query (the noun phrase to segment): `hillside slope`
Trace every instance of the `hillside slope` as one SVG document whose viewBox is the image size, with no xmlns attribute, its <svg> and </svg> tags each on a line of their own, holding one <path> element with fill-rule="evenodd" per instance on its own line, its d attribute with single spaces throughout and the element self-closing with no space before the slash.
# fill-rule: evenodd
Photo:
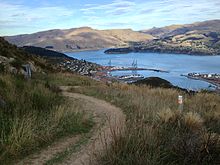
<svg viewBox="0 0 220 165">
<path fill-rule="evenodd" d="M 28 34 L 13 36 L 9 36 L 5 37 L 6 40 L 20 47 L 25 46 L 34 46 L 53 49 L 59 51 L 73 51 L 91 49 L 96 49 L 112 47 L 117 46 L 124 46 L 131 42 L 136 42 L 145 41 L 153 39 L 151 35 L 133 31 L 131 29 L 99 30 L 93 29 L 89 27 L 83 27 L 81 28 L 75 28 L 66 30 L 62 30 L 58 29 L 40 32 L 32 34 Z"/>
<path fill-rule="evenodd" d="M 32 71 L 39 72 L 43 70 L 45 71 L 50 70 L 52 70 L 52 67 L 48 65 L 44 59 L 39 57 L 39 56 L 31 54 L 21 49 L 16 46 L 9 43 L 1 37 L 0 38 L 0 72 L 19 73 L 24 73 L 22 65 L 26 64 L 30 64 L 31 66 Z"/>
<path fill-rule="evenodd" d="M 82 75 L 91 75 L 91 72 L 97 71 L 101 66 L 97 64 L 83 60 L 79 60 L 75 58 L 70 57 L 62 53 L 56 51 L 50 50 L 43 48 L 31 46 L 25 46 L 21 48 L 21 49 L 29 53 L 43 58 L 46 60 L 47 64 L 49 64 L 53 66 L 55 71 L 66 71 L 71 72 L 78 73 Z"/>
<path fill-rule="evenodd" d="M 3 72 L 18 74 L 24 74 L 24 69 L 23 65 L 28 64 L 30 64 L 32 72 L 54 72 L 65 71 L 77 73 L 84 75 L 89 75 L 94 71 L 98 70 L 101 66 L 94 63 L 88 62 L 84 60 L 79 60 L 68 56 L 62 53 L 61 53 L 43 48 L 30 46 L 26 46 L 21 48 L 19 48 L 16 46 L 9 43 L 2 38 L 0 36 L 0 73 Z"/>
<path fill-rule="evenodd" d="M 200 55 L 220 55 L 220 20 L 211 20 L 213 21 L 208 21 L 185 25 L 175 25 L 169 26 L 162 28 L 154 28 L 149 30 L 141 31 L 145 34 L 153 35 L 156 39 L 150 41 L 144 42 L 138 42 L 129 47 L 129 51 L 126 49 L 113 49 L 106 51 L 107 53 L 128 52 L 148 52 L 171 53 L 183 54 Z"/>
<path fill-rule="evenodd" d="M 211 21 L 197 22 L 192 24 L 178 25 L 172 25 L 159 28 L 154 27 L 154 28 L 146 30 L 144 30 L 140 31 L 140 32 L 151 35 L 157 38 L 162 38 L 170 36 L 179 35 L 187 33 L 197 33 L 201 34 L 205 33 L 214 32 L 220 33 L 220 20 L 209 20 Z"/>
</svg>

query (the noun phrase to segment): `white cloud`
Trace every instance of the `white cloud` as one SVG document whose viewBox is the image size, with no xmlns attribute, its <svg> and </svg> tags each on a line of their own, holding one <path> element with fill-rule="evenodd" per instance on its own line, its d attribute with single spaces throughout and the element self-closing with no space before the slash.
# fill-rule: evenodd
<svg viewBox="0 0 220 165">
<path fill-rule="evenodd" d="M 73 5 L 76 1 L 66 4 L 62 7 L 48 4 L 43 4 L 44 1 L 39 1 L 40 5 L 33 7 L 29 7 L 27 5 L 21 5 L 23 0 L 18 0 L 12 4 L 4 0 L 0 0 L 0 4 L 1 8 L 0 13 L 0 33 L 4 34 L 4 31 L 9 31 L 16 28 L 18 29 L 15 33 L 23 33 L 56 28 L 69 28 L 83 26 L 91 26 L 98 29 L 119 28 L 132 28 L 136 30 L 150 28 L 154 26 L 164 26 L 172 24 L 180 24 L 189 23 L 211 19 L 220 19 L 220 5 L 219 0 L 153 0 L 118 0 L 108 1 L 109 3 L 100 2 L 99 4 L 92 4 L 91 1 L 83 6 L 78 5 Z M 7 33 L 11 35 L 11 32 Z"/>
<path fill-rule="evenodd" d="M 119 26 L 122 25 L 132 27 L 137 30 L 144 28 L 149 28 L 153 26 L 163 26 L 171 24 L 180 24 L 189 23 L 211 19 L 215 19 L 220 18 L 220 5 L 213 0 L 208 1 L 206 0 L 186 0 L 182 1 L 178 0 L 149 0 L 140 2 L 127 0 L 118 0 L 110 3 L 102 4 L 103 5 L 93 4 L 86 5 L 81 11 L 87 16 L 98 16 L 99 18 L 95 20 L 96 28 L 109 28 L 105 25 L 111 25 L 115 28 L 122 28 L 125 26 Z M 94 20 L 92 21 L 88 20 L 87 24 L 94 25 Z"/>
<path fill-rule="evenodd" d="M 96 4 L 87 4 L 84 6 L 86 7 L 80 10 L 85 14 L 89 14 L 93 13 L 94 14 L 98 12 L 103 12 L 109 14 L 113 14 L 120 15 L 120 11 L 122 15 L 123 14 L 130 12 L 136 4 L 133 2 L 132 2 L 125 0 L 116 0 L 111 3 L 102 5 Z"/>
<path fill-rule="evenodd" d="M 52 23 L 56 21 L 62 17 L 66 17 L 71 16 L 73 15 L 73 11 L 70 11 L 69 9 L 62 7 L 53 6 L 41 7 L 31 8 L 23 5 L 6 3 L 7 2 L 0 2 L 1 9 L 0 14 L 0 21 L 2 22 L 0 26 L 1 27 L 7 26 L 8 27 L 25 26 L 29 24 L 28 26 L 42 26 L 41 23 L 43 22 L 47 22 L 48 24 Z"/>
</svg>

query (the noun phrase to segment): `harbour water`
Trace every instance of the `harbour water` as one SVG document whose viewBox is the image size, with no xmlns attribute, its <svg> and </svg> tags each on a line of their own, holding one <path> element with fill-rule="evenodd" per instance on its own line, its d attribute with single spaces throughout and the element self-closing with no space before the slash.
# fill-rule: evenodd
<svg viewBox="0 0 220 165">
<path fill-rule="evenodd" d="M 149 71 L 145 70 L 137 71 L 134 73 L 143 75 L 146 77 L 159 77 L 165 79 L 169 81 L 174 85 L 185 88 L 193 90 L 208 89 L 214 89 L 210 83 L 203 81 L 190 79 L 180 75 L 185 75 L 192 72 L 201 73 L 220 73 L 220 56 L 197 56 L 177 54 L 171 54 L 149 53 L 140 53 L 118 54 L 105 54 L 103 50 L 98 50 L 96 51 L 88 51 L 69 53 L 65 53 L 69 56 L 79 59 L 84 59 L 88 61 L 103 65 L 108 66 L 110 60 L 112 66 L 118 66 L 131 67 L 133 60 L 137 61 L 138 67 L 143 68 L 159 69 L 162 70 L 169 71 L 169 73 Z M 123 75 L 133 74 L 135 71 L 113 71 L 112 75 L 122 76 Z"/>
</svg>

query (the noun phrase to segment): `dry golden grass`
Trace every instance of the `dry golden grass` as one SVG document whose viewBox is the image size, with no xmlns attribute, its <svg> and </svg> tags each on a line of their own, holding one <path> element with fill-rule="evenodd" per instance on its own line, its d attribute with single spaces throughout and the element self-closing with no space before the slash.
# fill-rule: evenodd
<svg viewBox="0 0 220 165">
<path fill-rule="evenodd" d="M 172 122 L 176 121 L 178 119 L 180 112 L 179 111 L 175 111 L 177 112 L 170 110 L 172 109 L 164 109 L 166 110 L 159 111 L 158 114 L 159 120 L 165 123 Z"/>
<path fill-rule="evenodd" d="M 48 77 L 38 77 L 38 81 L 45 82 L 49 83 L 53 82 L 53 85 L 65 85 L 82 86 L 79 88 L 73 88 L 72 91 L 82 93 L 103 99 L 121 108 L 127 116 L 127 121 L 124 130 L 115 130 L 112 127 L 112 136 L 114 137 L 111 146 L 106 146 L 106 153 L 100 155 L 96 158 L 100 164 L 118 165 L 131 165 L 135 164 L 140 165 L 152 164 L 156 165 L 171 164 L 218 164 L 220 161 L 220 106 L 220 96 L 216 94 L 200 93 L 193 95 L 189 95 L 179 91 L 171 89 L 153 88 L 146 86 L 139 87 L 132 85 L 120 84 L 116 83 L 108 85 L 93 81 L 85 77 L 81 77 L 76 75 L 60 75 L 57 79 L 55 74 Z M 67 116 L 70 120 L 68 110 L 61 106 L 55 106 L 56 111 L 49 114 L 51 123 L 43 122 L 40 128 L 45 128 L 46 132 L 40 132 L 45 135 L 44 140 L 47 141 L 52 138 L 47 132 L 52 133 L 55 129 L 62 130 L 70 127 L 71 122 L 64 122 Z M 20 136 L 27 140 L 33 136 L 30 129 L 31 123 L 25 130 L 19 129 L 17 125 L 26 125 L 26 120 L 14 121 L 14 132 L 12 138 L 14 142 L 12 146 L 14 147 L 12 151 L 16 152 L 16 146 L 19 150 L 19 144 L 22 144 L 22 140 L 14 137 Z M 177 96 L 180 94 L 184 96 L 184 101 L 183 112 L 178 110 Z M 37 86 L 35 90 L 44 95 L 51 94 L 42 86 Z M 83 123 L 85 118 L 79 114 L 78 119 L 74 123 Z M 13 95 L 16 95 L 12 81 L 7 81 L 12 91 Z M 41 103 L 42 100 L 36 96 L 35 101 Z M 64 123 L 61 127 L 57 128 L 57 123 Z M 18 101 L 23 103 L 22 98 L 26 96 L 24 94 Z M 12 101 L 14 96 L 8 96 Z M 73 114 L 73 121 L 77 118 Z M 17 86 L 22 87 L 19 81 Z M 37 103 L 36 108 L 41 108 Z M 41 87 L 44 90 L 36 90 Z M 36 121 L 33 117 L 31 121 Z M 43 127 L 49 125 L 52 127 Z M 76 124 L 77 128 L 81 127 Z"/>
<path fill-rule="evenodd" d="M 78 92 L 97 97 L 108 101 L 122 108 L 127 116 L 127 120 L 125 132 L 116 137 L 104 155 L 97 157 L 100 164 L 119 165 L 130 165 L 135 164 L 139 165 L 152 164 L 156 165 L 167 164 L 218 164 L 220 161 L 220 145 L 219 141 L 220 127 L 220 96 L 216 94 L 200 93 L 193 95 L 189 95 L 177 90 L 157 88 L 152 88 L 145 86 L 139 87 L 132 85 L 128 85 L 115 83 L 109 86 L 103 85 L 78 88 L 71 90 Z M 179 94 L 184 95 L 184 102 L 183 111 L 179 111 L 177 100 Z"/>
<path fill-rule="evenodd" d="M 184 117 L 184 123 L 186 126 L 187 127 L 193 130 L 200 130 L 202 128 L 204 121 L 199 114 L 194 112 L 195 113 L 191 112 L 189 112 L 185 114 Z"/>
</svg>

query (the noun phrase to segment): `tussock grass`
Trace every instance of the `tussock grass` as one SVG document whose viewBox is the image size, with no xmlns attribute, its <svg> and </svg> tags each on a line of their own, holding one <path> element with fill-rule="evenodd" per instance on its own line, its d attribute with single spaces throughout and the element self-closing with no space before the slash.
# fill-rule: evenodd
<svg viewBox="0 0 220 165">
<path fill-rule="evenodd" d="M 92 122 L 82 114 L 73 112 L 64 105 L 68 104 L 59 95 L 59 90 L 55 85 L 63 85 L 82 86 L 79 88 L 73 88 L 72 91 L 81 93 L 103 99 L 121 108 L 127 116 L 126 127 L 122 130 L 115 130 L 112 127 L 112 134 L 113 140 L 110 146 L 106 146 L 106 153 L 101 153 L 96 157 L 99 164 L 120 165 L 131 165 L 135 164 L 140 165 L 152 164 L 156 165 L 175 164 L 219 164 L 220 160 L 220 96 L 216 94 L 204 93 L 198 93 L 194 95 L 188 95 L 180 91 L 171 89 L 153 88 L 146 86 L 137 87 L 139 86 L 114 83 L 115 84 L 105 84 L 94 81 L 88 78 L 70 74 L 54 74 L 47 76 L 37 75 L 35 81 L 23 83 L 23 80 L 6 76 L 0 79 L 1 94 L 7 102 L 7 111 L 1 110 L 1 130 L 3 130 L 0 135 L 1 159 L 9 155 L 17 155 L 20 153 L 26 153 L 34 148 L 52 140 L 55 137 L 63 136 L 72 133 L 88 131 L 92 124 Z M 184 96 L 184 104 L 183 111 L 178 110 L 177 96 L 180 94 Z M 74 108 L 80 107 L 81 102 Z M 71 127 L 73 122 L 76 127 Z"/>
<path fill-rule="evenodd" d="M 0 75 L 0 99 L 4 100 L 5 105 L 0 105 L 0 164 L 7 164 L 11 160 L 23 157 L 35 150 L 37 150 L 46 145 L 63 136 L 88 132 L 92 128 L 93 124 L 91 117 L 85 114 L 81 111 L 79 111 L 82 103 L 79 101 L 71 102 L 61 96 L 57 87 L 43 80 L 36 79 L 32 80 L 25 80 L 21 77 L 8 75 Z"/>
<path fill-rule="evenodd" d="M 104 85 L 85 87 L 71 89 L 74 91 L 97 97 L 108 101 L 122 108 L 127 117 L 126 127 L 124 133 L 113 134 L 114 139 L 110 147 L 106 147 L 106 153 L 98 155 L 97 159 L 100 164 L 119 165 L 131 165 L 135 164 L 140 165 L 152 164 L 156 165 L 167 164 L 220 164 L 220 136 L 219 132 L 220 126 L 220 115 L 220 96 L 216 94 L 200 93 L 193 95 L 188 95 L 179 91 L 171 89 L 153 88 L 145 86 L 138 87 L 132 85 L 118 84 L 116 83 L 111 85 Z M 184 107 L 182 112 L 178 110 L 177 98 L 179 94 L 184 95 Z"/>
<path fill-rule="evenodd" d="M 185 114 L 184 117 L 184 122 L 185 122 L 184 124 L 189 128 L 196 131 L 197 130 L 198 130 L 203 127 L 203 123 L 204 121 L 199 114 L 191 112 L 189 112 Z"/>
</svg>

